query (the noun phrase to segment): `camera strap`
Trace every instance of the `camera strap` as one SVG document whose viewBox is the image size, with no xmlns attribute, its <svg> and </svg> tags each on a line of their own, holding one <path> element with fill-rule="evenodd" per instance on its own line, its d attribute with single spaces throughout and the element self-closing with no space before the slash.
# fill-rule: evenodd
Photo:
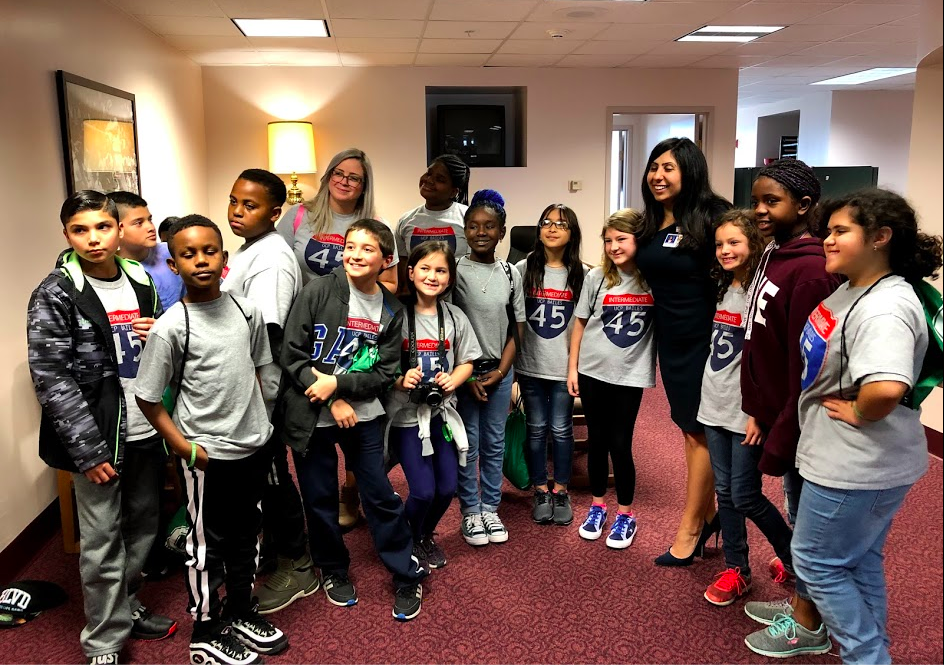
<svg viewBox="0 0 944 665">
<path fill-rule="evenodd" d="M 407 312 L 409 335 L 410 368 L 416 367 L 418 363 L 417 342 L 416 337 L 417 335 L 415 317 L 415 303 L 410 303 L 407 307 Z M 442 303 L 437 300 L 438 336 L 438 352 L 441 368 L 445 367 L 446 355 L 445 339 L 446 337 L 443 308 Z"/>
</svg>

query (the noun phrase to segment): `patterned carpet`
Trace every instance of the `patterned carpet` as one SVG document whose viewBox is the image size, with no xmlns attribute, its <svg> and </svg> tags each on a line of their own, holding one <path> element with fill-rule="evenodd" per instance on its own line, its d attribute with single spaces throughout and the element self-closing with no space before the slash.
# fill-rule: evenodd
<svg viewBox="0 0 944 665">
<path fill-rule="evenodd" d="M 271 617 L 290 636 L 291 648 L 271 663 L 772 663 L 743 646 L 743 636 L 758 628 L 743 612 L 743 600 L 725 608 L 712 607 L 701 595 L 724 563 L 720 550 L 710 550 L 690 568 L 665 570 L 654 567 L 651 561 L 669 545 L 682 507 L 684 474 L 681 439 L 670 423 L 664 395 L 659 388 L 647 392 L 640 414 L 635 449 L 639 481 L 636 504 L 640 532 L 629 550 L 611 551 L 601 541 L 589 542 L 579 539 L 576 527 L 539 526 L 530 521 L 530 495 L 506 486 L 501 512 L 512 535 L 508 543 L 473 550 L 461 540 L 455 502 L 441 525 L 439 539 L 450 560 L 429 578 L 422 615 L 401 625 L 391 618 L 392 589 L 388 575 L 372 551 L 369 535 L 363 524 L 347 536 L 360 603 L 351 609 L 331 606 L 320 592 Z M 911 491 L 892 530 L 886 550 L 890 596 L 891 654 L 896 663 L 942 663 L 942 462 L 932 457 L 930 473 Z M 76 557 L 64 554 L 58 539 L 42 549 L 20 577 L 48 579 L 65 587 L 71 602 L 18 629 L 4 631 L 0 640 L 0 663 L 73 663 L 82 661 L 77 637 L 84 623 Z M 185 617 L 186 596 L 180 574 L 146 587 L 142 597 L 154 610 L 179 618 L 181 633 L 161 643 L 131 642 L 124 662 L 179 663 L 188 660 L 189 618 Z M 763 575 L 772 550 L 751 525 L 755 582 L 749 599 L 774 599 L 788 594 Z M 586 491 L 575 491 L 577 520 L 584 516 L 589 499 Z M 405 496 L 407 487 L 398 468 L 391 475 L 396 490 Z M 769 481 L 765 489 L 778 503 L 782 497 L 779 482 Z M 810 660 L 819 663 L 839 663 L 836 653 Z M 585 465 L 585 455 L 578 455 L 576 464 Z"/>
</svg>

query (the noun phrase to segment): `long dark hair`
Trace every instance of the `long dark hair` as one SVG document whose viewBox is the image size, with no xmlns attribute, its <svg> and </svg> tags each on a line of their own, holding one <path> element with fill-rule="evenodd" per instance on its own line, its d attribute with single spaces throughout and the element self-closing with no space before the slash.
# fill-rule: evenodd
<svg viewBox="0 0 944 665">
<path fill-rule="evenodd" d="M 538 225 L 553 210 L 558 210 L 561 219 L 567 222 L 570 232 L 570 237 L 563 256 L 564 265 L 568 269 L 567 284 L 572 292 L 574 301 L 578 300 L 582 289 L 584 278 L 583 264 L 580 258 L 581 234 L 578 219 L 574 211 L 564 204 L 555 203 L 546 207 L 539 218 Z M 544 274 L 546 262 L 546 255 L 544 246 L 541 240 L 539 227 L 532 252 L 528 256 L 526 260 L 526 270 L 524 280 L 524 290 L 526 294 L 544 289 Z"/>
<path fill-rule="evenodd" d="M 740 209 L 732 209 L 724 214 L 714 225 L 715 232 L 726 224 L 731 224 L 738 228 L 746 237 L 750 254 L 747 262 L 745 278 L 742 283 L 742 288 L 746 290 L 751 283 L 758 267 L 766 244 L 757 227 L 751 211 Z M 723 269 L 721 265 L 716 261 L 709 270 L 709 275 L 718 288 L 717 302 L 721 303 L 734 278 L 734 273 Z"/>
<path fill-rule="evenodd" d="M 899 275 L 912 284 L 926 277 L 936 279 L 942 264 L 942 236 L 931 236 L 919 231 L 915 211 L 903 197 L 891 191 L 874 188 L 863 190 L 838 198 L 824 202 L 821 207 L 821 220 L 825 228 L 831 215 L 844 208 L 848 208 L 853 221 L 862 227 L 867 238 L 871 237 L 882 227 L 887 227 L 893 231 L 888 246 L 890 268 L 894 274 Z"/>
<path fill-rule="evenodd" d="M 645 204 L 643 224 L 639 238 L 643 243 L 649 240 L 659 229 L 664 220 L 664 208 L 654 197 L 648 185 L 648 170 L 658 157 L 667 152 L 671 152 L 681 172 L 681 189 L 672 206 L 673 213 L 682 235 L 680 247 L 705 251 L 713 248 L 713 223 L 721 213 L 731 208 L 731 203 L 714 192 L 710 186 L 707 162 L 701 150 L 689 138 L 668 138 L 656 145 L 651 151 L 641 185 L 642 196 Z"/>
</svg>

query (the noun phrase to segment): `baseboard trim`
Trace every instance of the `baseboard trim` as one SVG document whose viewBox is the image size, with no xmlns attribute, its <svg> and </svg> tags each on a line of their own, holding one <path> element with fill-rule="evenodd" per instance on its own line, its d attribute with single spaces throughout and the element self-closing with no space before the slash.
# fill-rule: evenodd
<svg viewBox="0 0 944 665">
<path fill-rule="evenodd" d="M 22 570 L 27 566 L 40 549 L 46 545 L 60 531 L 61 525 L 58 499 L 54 499 L 0 554 L 0 585 L 5 585 L 17 579 Z"/>
<path fill-rule="evenodd" d="M 944 458 L 944 433 L 928 427 L 924 425 L 927 441 L 928 449 L 929 453 L 939 458 Z"/>
</svg>

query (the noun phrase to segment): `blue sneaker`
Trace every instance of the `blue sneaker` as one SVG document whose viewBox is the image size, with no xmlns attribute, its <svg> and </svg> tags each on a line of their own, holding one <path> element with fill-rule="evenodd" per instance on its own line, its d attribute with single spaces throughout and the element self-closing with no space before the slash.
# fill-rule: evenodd
<svg viewBox="0 0 944 665">
<path fill-rule="evenodd" d="M 583 538 L 589 540 L 596 540 L 600 538 L 607 518 L 607 513 L 604 507 L 596 505 L 592 505 L 588 514 L 584 522 L 579 528 L 579 535 Z"/>
<path fill-rule="evenodd" d="M 618 549 L 624 549 L 631 545 L 637 530 L 637 522 L 635 517 L 622 513 L 618 513 L 615 521 L 606 540 L 606 545 L 611 548 Z"/>
</svg>

